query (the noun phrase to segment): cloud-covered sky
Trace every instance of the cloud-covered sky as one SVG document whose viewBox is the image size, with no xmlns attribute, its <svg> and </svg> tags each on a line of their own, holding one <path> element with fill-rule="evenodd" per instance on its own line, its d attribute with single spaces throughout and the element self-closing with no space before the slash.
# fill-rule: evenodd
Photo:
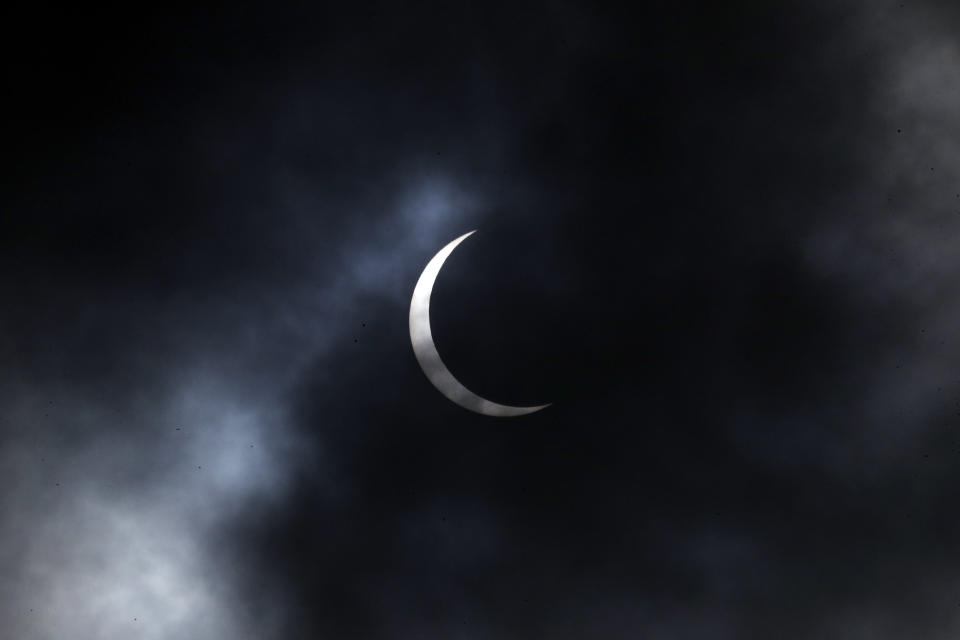
<svg viewBox="0 0 960 640">
<path fill-rule="evenodd" d="M 6 163 L 0 201 L 0 625 L 10 637 L 29 640 L 313 638 L 955 638 L 960 632 L 960 517 L 960 293 L 960 13 L 950 2 L 834 2 L 597 6 L 571 3 L 324 6 L 243 3 L 174 12 L 29 9 L 11 15 L 3 59 L 10 115 L 3 124 Z M 421 269 L 444 244 L 476 228 L 440 272 L 431 300 L 433 334 L 444 360 L 467 387 L 499 403 L 552 406 L 522 418 L 496 419 L 468 413 L 433 389 L 412 355 L 407 324 L 409 299 Z"/>
</svg>

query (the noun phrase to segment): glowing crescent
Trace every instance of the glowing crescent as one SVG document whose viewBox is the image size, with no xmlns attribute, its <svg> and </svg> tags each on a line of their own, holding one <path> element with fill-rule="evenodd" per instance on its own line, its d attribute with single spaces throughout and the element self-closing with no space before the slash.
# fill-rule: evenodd
<svg viewBox="0 0 960 640">
<path fill-rule="evenodd" d="M 530 414 L 550 405 L 519 407 L 499 404 L 488 400 L 472 392 L 457 380 L 442 361 L 433 340 L 430 323 L 429 308 L 430 297 L 435 281 L 444 262 L 458 245 L 476 231 L 472 231 L 455 239 L 440 250 L 427 264 L 416 285 L 412 296 L 409 317 L 410 335 L 414 353 L 422 369 L 430 381 L 442 394 L 455 403 L 469 410 L 485 415 L 497 417 L 509 417 Z"/>
</svg>

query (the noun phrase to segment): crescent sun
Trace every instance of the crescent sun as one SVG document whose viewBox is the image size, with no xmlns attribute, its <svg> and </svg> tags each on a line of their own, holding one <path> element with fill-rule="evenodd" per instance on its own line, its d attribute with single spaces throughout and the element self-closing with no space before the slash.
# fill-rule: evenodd
<svg viewBox="0 0 960 640">
<path fill-rule="evenodd" d="M 457 238 L 445 246 L 429 261 L 415 286 L 411 301 L 409 316 L 409 325 L 412 347 L 417 360 L 430 382 L 446 397 L 462 407 L 480 414 L 497 417 L 509 417 L 530 414 L 549 406 L 549 404 L 522 407 L 499 404 L 486 399 L 469 390 L 453 376 L 441 359 L 432 337 L 429 312 L 430 297 L 435 281 L 444 262 L 460 243 L 476 231 L 471 231 Z"/>
</svg>

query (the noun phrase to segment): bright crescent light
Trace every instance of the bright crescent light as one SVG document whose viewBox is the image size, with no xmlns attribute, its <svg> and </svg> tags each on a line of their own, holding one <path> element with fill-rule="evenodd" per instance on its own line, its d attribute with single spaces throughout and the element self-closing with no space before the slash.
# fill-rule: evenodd
<svg viewBox="0 0 960 640">
<path fill-rule="evenodd" d="M 462 407 L 480 414 L 497 417 L 509 417 L 523 415 L 535 412 L 549 406 L 549 404 L 525 407 L 509 406 L 490 401 L 472 392 L 457 380 L 442 361 L 432 338 L 429 311 L 430 298 L 435 281 L 444 262 L 460 243 L 476 231 L 471 231 L 457 238 L 445 246 L 429 261 L 416 284 L 411 301 L 409 316 L 410 335 L 414 353 L 420 365 L 430 382 L 446 397 Z"/>
</svg>

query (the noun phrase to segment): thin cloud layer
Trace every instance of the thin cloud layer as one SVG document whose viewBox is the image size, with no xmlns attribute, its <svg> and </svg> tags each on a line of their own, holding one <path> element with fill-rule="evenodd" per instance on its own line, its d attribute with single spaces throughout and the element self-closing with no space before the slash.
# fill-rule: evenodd
<svg viewBox="0 0 960 640">
<path fill-rule="evenodd" d="M 960 231 L 960 63 L 956 10 L 947 4 L 847 3 L 606 9 L 577 6 L 413 9 L 279 8 L 153 18 L 138 38 L 84 44 L 79 59 L 40 59 L 14 76 L 21 126 L 7 136 L 16 164 L 2 193 L 0 344 L 1 539 L 0 621 L 17 638 L 636 638 L 847 638 L 956 637 L 958 419 L 956 236 Z M 469 414 L 439 395 L 416 365 L 406 329 L 409 298 L 422 267 L 446 242 L 472 229 L 481 230 L 446 263 L 432 294 L 431 324 L 442 359 L 470 390 L 507 404 L 555 403 L 549 410 L 509 422 Z"/>
</svg>

